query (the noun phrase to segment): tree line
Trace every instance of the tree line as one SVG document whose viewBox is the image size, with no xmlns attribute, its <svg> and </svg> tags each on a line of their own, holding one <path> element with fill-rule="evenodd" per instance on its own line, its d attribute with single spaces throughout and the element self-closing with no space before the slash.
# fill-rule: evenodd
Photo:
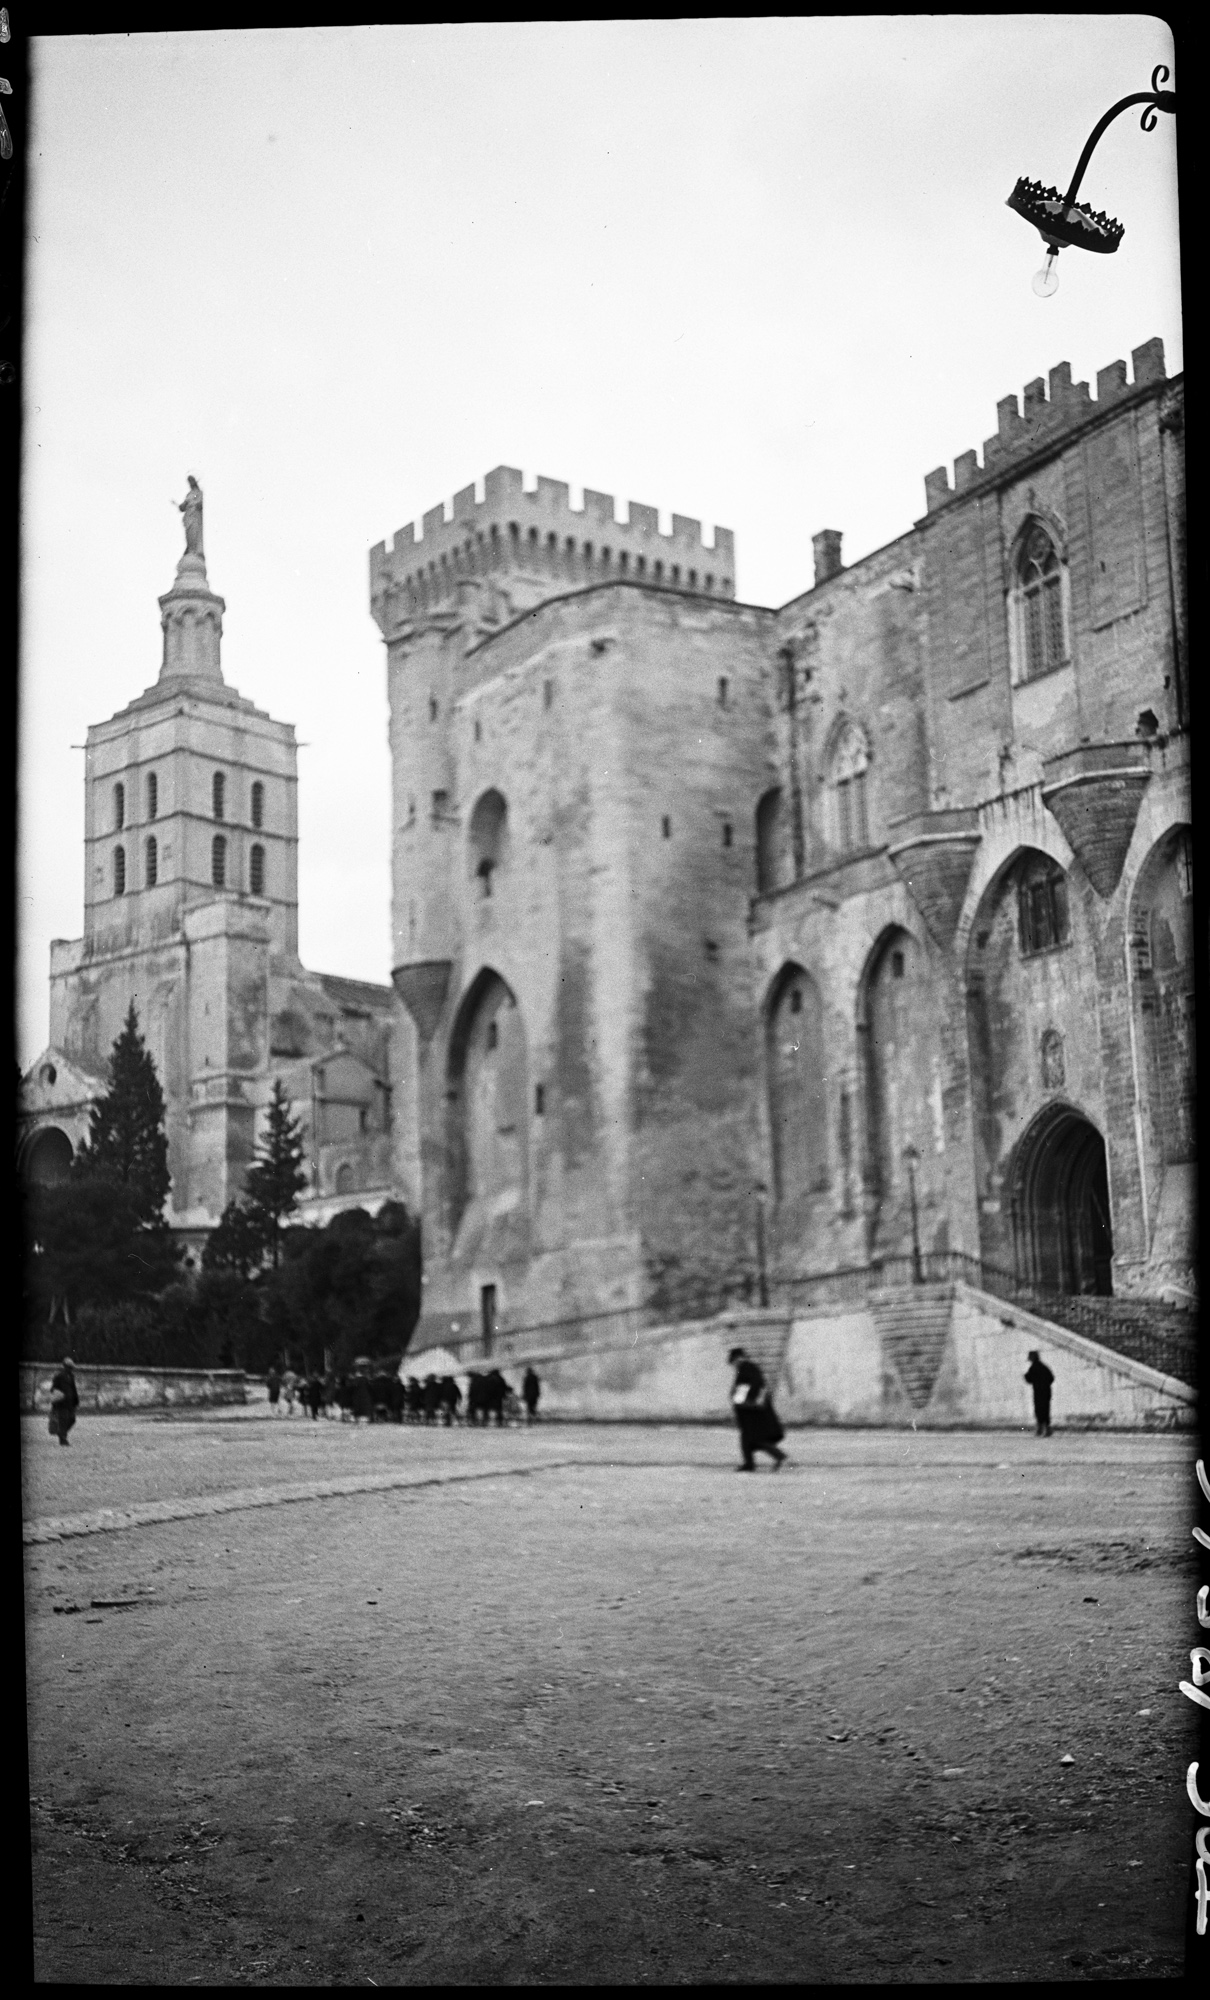
<svg viewBox="0 0 1210 2000">
<path fill-rule="evenodd" d="M 132 1002 L 109 1059 L 106 1091 L 92 1109 L 88 1137 L 77 1150 L 66 1180 L 25 1190 L 25 1352 L 29 1359 L 55 1359 L 69 1345 L 75 1361 L 148 1366 L 237 1366 L 260 1373 L 275 1359 L 306 1368 L 346 1370 L 358 1354 L 401 1357 L 420 1314 L 421 1230 L 402 1202 L 387 1201 L 374 1216 L 359 1207 L 339 1213 L 322 1229 L 293 1221 L 306 1180 L 303 1137 L 280 1078 L 275 1080 L 263 1130 L 240 1195 L 228 1203 L 204 1247 L 200 1271 L 190 1272 L 164 1215 L 171 1184 L 163 1091 Z"/>
</svg>

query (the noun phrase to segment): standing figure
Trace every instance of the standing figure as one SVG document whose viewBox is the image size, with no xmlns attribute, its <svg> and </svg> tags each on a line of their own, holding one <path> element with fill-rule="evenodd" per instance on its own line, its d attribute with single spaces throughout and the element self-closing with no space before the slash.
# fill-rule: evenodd
<svg viewBox="0 0 1210 2000">
<path fill-rule="evenodd" d="M 69 1444 L 68 1433 L 76 1421 L 76 1411 L 80 1398 L 74 1374 L 74 1364 L 70 1358 L 64 1358 L 52 1381 L 49 1433 L 58 1437 L 61 1447 Z"/>
<path fill-rule="evenodd" d="M 774 1462 L 774 1469 L 779 1470 L 787 1455 L 779 1447 L 785 1432 L 774 1409 L 769 1389 L 759 1365 L 747 1355 L 743 1347 L 735 1347 L 728 1353 L 728 1362 L 736 1367 L 731 1398 L 736 1421 L 739 1428 L 742 1460 L 739 1471 L 755 1471 L 754 1453 L 758 1450 L 769 1452 Z"/>
<path fill-rule="evenodd" d="M 462 1398 L 461 1391 L 455 1379 L 451 1374 L 440 1379 L 439 1390 L 444 1423 L 447 1427 L 451 1426 Z"/>
<path fill-rule="evenodd" d="M 1042 1361 L 1038 1350 L 1029 1350 L 1030 1366 L 1023 1378 L 1032 1386 L 1036 1424 L 1036 1433 L 1039 1437 L 1052 1435 L 1050 1413 L 1053 1373 Z"/>
<path fill-rule="evenodd" d="M 406 1382 L 406 1400 L 407 1418 L 410 1423 L 417 1423 L 421 1421 L 423 1413 L 423 1389 L 417 1377 L 408 1376 Z"/>
<path fill-rule="evenodd" d="M 299 1379 L 291 1367 L 287 1366 L 282 1376 L 281 1385 L 282 1395 L 285 1403 L 287 1416 L 292 1418 L 299 1387 Z"/>
<path fill-rule="evenodd" d="M 527 1421 L 531 1424 L 536 1421 L 541 1390 L 540 1377 L 530 1364 L 525 1371 L 522 1387 L 522 1394 L 527 1414 Z"/>
<path fill-rule="evenodd" d="M 324 1398 L 324 1386 L 322 1376 L 316 1371 L 312 1371 L 307 1380 L 304 1393 L 305 1406 L 309 1408 L 312 1420 L 317 1420 Z"/>
<path fill-rule="evenodd" d="M 497 1426 L 502 1427 L 505 1421 L 505 1402 L 512 1392 L 509 1384 L 498 1369 L 492 1369 L 486 1378 L 485 1385 L 486 1410 L 485 1421 L 490 1420 L 490 1416 L 494 1415 Z"/>
<path fill-rule="evenodd" d="M 350 1379 L 348 1386 L 348 1404 L 356 1427 L 363 1418 L 369 1424 L 373 1419 L 373 1401 L 369 1379 L 363 1372 L 357 1371 Z"/>
<path fill-rule="evenodd" d="M 424 1420 L 426 1424 L 433 1424 L 437 1421 L 439 1398 L 439 1390 L 438 1379 L 434 1373 L 430 1373 L 424 1380 L 423 1391 L 423 1402 Z"/>
<path fill-rule="evenodd" d="M 269 1405 L 274 1415 L 280 1415 L 280 1396 L 282 1381 L 281 1374 L 274 1361 L 270 1366 L 266 1374 L 266 1383 Z"/>
<path fill-rule="evenodd" d="M 184 501 L 178 505 L 183 517 L 186 542 L 186 554 L 194 555 L 204 559 L 203 538 L 203 494 L 194 475 L 187 475 L 189 489 Z"/>
</svg>

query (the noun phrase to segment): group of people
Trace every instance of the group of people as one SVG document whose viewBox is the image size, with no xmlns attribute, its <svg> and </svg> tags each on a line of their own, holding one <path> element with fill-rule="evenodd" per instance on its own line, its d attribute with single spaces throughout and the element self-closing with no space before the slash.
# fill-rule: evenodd
<svg viewBox="0 0 1210 2000">
<path fill-rule="evenodd" d="M 266 1376 L 269 1404 L 275 1414 L 293 1415 L 296 1407 L 316 1421 L 322 1410 L 329 1418 L 452 1426 L 455 1421 L 484 1426 L 493 1420 L 499 1427 L 510 1421 L 536 1422 L 541 1392 L 540 1378 L 531 1365 L 525 1371 L 519 1396 L 498 1369 L 468 1372 L 465 1393 L 453 1374 L 401 1377 L 398 1373 L 355 1371 L 350 1374 L 284 1371 L 272 1366 Z"/>
</svg>

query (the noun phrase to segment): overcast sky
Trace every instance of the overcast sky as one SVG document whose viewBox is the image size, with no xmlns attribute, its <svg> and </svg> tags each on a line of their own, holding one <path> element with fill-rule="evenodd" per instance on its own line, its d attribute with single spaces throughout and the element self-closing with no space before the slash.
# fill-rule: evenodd
<svg viewBox="0 0 1210 2000">
<path fill-rule="evenodd" d="M 896 536 L 924 511 L 923 474 L 992 434 L 997 400 L 1064 359 L 1081 380 L 1158 333 L 1172 374 L 1182 366 L 1173 120 L 1144 136 L 1132 111 L 1102 139 L 1080 195 L 1126 225 L 1116 256 L 1064 252 L 1055 298 L 1031 293 L 1041 241 L 1004 203 L 1019 173 L 1064 186 L 1098 115 L 1173 59 L 1169 30 L 1153 16 L 1051 14 L 344 28 L 41 39 L 35 44 L 26 374 L 22 708 L 20 1059 L 27 1064 L 46 1044 L 48 941 L 82 929 L 83 735 L 157 678 L 158 606 L 184 542 L 176 507 L 192 470 L 205 490 L 208 575 L 227 603 L 222 664 L 229 684 L 299 730 L 301 955 L 315 969 L 389 978 L 389 796 L 384 654 L 367 606 L 368 547 L 500 462 L 659 506 L 735 530 L 739 597 L 777 605 L 811 584 L 811 533 L 839 527 L 849 561 Z"/>
</svg>

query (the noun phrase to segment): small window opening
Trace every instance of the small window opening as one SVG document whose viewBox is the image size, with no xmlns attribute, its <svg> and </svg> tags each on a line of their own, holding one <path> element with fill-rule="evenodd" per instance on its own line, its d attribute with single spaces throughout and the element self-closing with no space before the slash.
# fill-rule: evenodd
<svg viewBox="0 0 1210 2000">
<path fill-rule="evenodd" d="M 665 839 L 670 839 L 672 830 L 670 817 L 665 815 L 662 819 L 661 824 L 662 837 Z"/>
<path fill-rule="evenodd" d="M 490 898 L 492 894 L 492 877 L 495 864 L 491 859 L 485 858 L 478 863 L 476 873 L 481 885 L 481 892 L 484 898 Z M 495 1046 L 494 1042 L 489 1042 L 489 1046 Z"/>
<path fill-rule="evenodd" d="M 728 704 L 729 683 L 727 677 L 720 677 L 718 681 L 718 702 L 720 707 L 726 708 Z"/>
<path fill-rule="evenodd" d="M 221 772 L 215 772 L 212 781 L 212 811 L 214 819 L 222 821 L 225 817 L 225 775 Z"/>
<path fill-rule="evenodd" d="M 619 552 L 619 569 L 624 572 L 629 569 L 629 553 L 624 550 Z"/>
<path fill-rule="evenodd" d="M 435 822 L 445 817 L 448 802 L 448 792 L 444 789 L 437 789 L 432 792 L 431 799 L 431 807 L 432 817 Z"/>
<path fill-rule="evenodd" d="M 892 977 L 899 979 L 904 976 L 905 964 L 905 958 L 903 950 L 893 950 L 891 956 L 891 967 Z"/>
<path fill-rule="evenodd" d="M 611 549 L 607 546 L 603 546 L 601 550 L 601 563 L 603 567 L 608 567 L 611 560 Z"/>
<path fill-rule="evenodd" d="M 545 1109 L 545 1092 L 543 1084 L 539 1083 L 535 1086 L 535 1102 L 534 1107 L 536 1116 L 543 1116 Z"/>
<path fill-rule="evenodd" d="M 1066 879 L 1054 864 L 1036 864 L 1023 871 L 1018 884 L 1018 904 L 1020 949 L 1023 956 L 1034 955 L 1066 943 L 1069 935 Z"/>
<path fill-rule="evenodd" d="M 671 581 L 675 584 L 679 584 L 681 579 L 680 569 L 679 565 L 672 565 L 670 572 Z"/>
<path fill-rule="evenodd" d="M 147 818 L 154 821 L 158 815 L 158 784 L 156 772 L 148 773 L 146 785 Z"/>
<path fill-rule="evenodd" d="M 641 575 L 645 573 L 646 567 L 645 559 L 641 554 L 635 557 L 635 569 L 637 574 Z"/>
<path fill-rule="evenodd" d="M 480 743 L 482 735 L 481 723 L 480 719 L 476 718 L 474 724 L 474 740 Z"/>
<path fill-rule="evenodd" d="M 539 530 L 535 527 L 531 527 L 528 534 L 528 538 L 531 545 L 536 545 L 539 541 Z"/>
<path fill-rule="evenodd" d="M 591 564 L 593 560 L 593 544 L 587 541 L 583 546 L 583 552 L 584 558 L 587 563 Z"/>
<path fill-rule="evenodd" d="M 123 784 L 119 783 L 114 786 L 113 796 L 114 810 L 114 821 L 115 831 L 124 829 L 125 813 L 125 788 Z"/>
<path fill-rule="evenodd" d="M 158 875 L 158 850 L 156 838 L 152 836 L 147 839 L 145 846 L 145 883 L 148 888 L 157 887 Z"/>
<path fill-rule="evenodd" d="M 790 1012 L 793 1014 L 799 1014 L 802 1010 L 802 990 L 796 987 L 791 991 L 790 998 Z"/>
<path fill-rule="evenodd" d="M 515 522 L 509 522 L 509 535 L 511 540 L 515 543 L 519 541 L 520 532 L 519 525 Z"/>
<path fill-rule="evenodd" d="M 498 1024 L 495 1019 L 487 1024 L 486 1037 L 486 1047 L 490 1050 L 495 1050 L 498 1045 Z"/>
<path fill-rule="evenodd" d="M 594 638 L 591 642 L 591 647 L 594 654 L 603 655 L 607 649 L 607 641 L 603 638 Z"/>
<path fill-rule="evenodd" d="M 706 938 L 704 942 L 705 957 L 710 962 L 717 962 L 719 955 L 719 945 L 714 939 Z"/>
<path fill-rule="evenodd" d="M 724 848 L 729 848 L 732 846 L 733 834 L 733 827 L 731 821 L 724 821 L 722 827 L 722 844 Z"/>
<path fill-rule="evenodd" d="M 253 783 L 251 790 L 251 815 L 253 828 L 260 829 L 264 824 L 264 784 L 258 780 Z"/>
<path fill-rule="evenodd" d="M 705 577 L 704 582 L 704 587 L 707 592 L 713 592 L 714 580 L 713 575 L 708 573 Z"/>
<path fill-rule="evenodd" d="M 227 857 L 227 842 L 224 835 L 215 835 L 212 842 L 212 885 L 220 889 L 226 887 Z"/>
<path fill-rule="evenodd" d="M 687 577 L 687 581 L 690 588 L 696 589 L 698 581 L 697 573 L 695 569 L 689 569 Z"/>
<path fill-rule="evenodd" d="M 114 850 L 113 867 L 113 887 L 115 896 L 120 896 L 125 893 L 126 885 L 126 859 L 125 850 L 121 845 Z"/>
<path fill-rule="evenodd" d="M 250 867 L 249 878 L 251 895 L 262 896 L 265 888 L 265 851 L 263 846 L 258 843 L 252 846 L 250 854 Z"/>
<path fill-rule="evenodd" d="M 656 581 L 661 581 L 663 577 L 663 565 L 662 561 L 657 559 L 653 565 L 653 576 Z"/>
</svg>

